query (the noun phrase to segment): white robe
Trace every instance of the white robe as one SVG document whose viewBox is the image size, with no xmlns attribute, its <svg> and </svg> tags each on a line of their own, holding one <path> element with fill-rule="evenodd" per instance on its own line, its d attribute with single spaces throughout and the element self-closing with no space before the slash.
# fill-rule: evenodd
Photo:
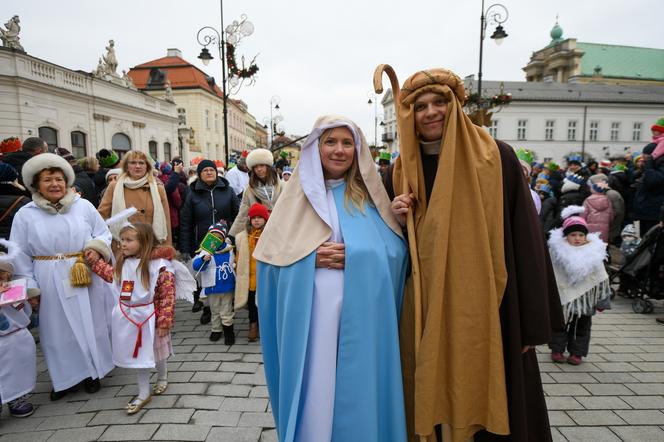
<svg viewBox="0 0 664 442">
<path fill-rule="evenodd" d="M 111 234 L 103 220 L 93 205 L 78 196 L 65 213 L 52 214 L 40 208 L 33 201 L 18 210 L 13 222 L 10 239 L 19 245 L 21 252 L 15 262 L 15 278 L 26 278 L 29 287 L 39 287 L 41 291 L 39 332 L 41 345 L 55 391 L 62 391 L 77 384 L 88 377 L 95 379 L 103 377 L 113 369 L 108 318 L 109 300 L 112 295 L 112 287 L 96 275 L 92 274 L 92 285 L 86 288 L 72 288 L 69 282 L 70 270 L 77 258 L 50 260 L 32 260 L 32 256 L 51 256 L 79 252 L 93 239 L 101 240 L 110 246 Z"/>
<path fill-rule="evenodd" d="M 241 171 L 237 166 L 228 171 L 225 176 L 231 186 L 234 190 L 237 196 L 245 190 L 249 183 L 249 173 Z"/>
<path fill-rule="evenodd" d="M 4 306 L 0 308 L 1 314 L 6 318 L 8 327 L 0 332 L 0 398 L 3 404 L 18 398 L 33 391 L 36 384 L 36 348 L 34 340 L 27 328 L 30 322 L 31 307 L 26 300 L 23 309 L 18 310 L 11 306 Z"/>
<path fill-rule="evenodd" d="M 116 366 L 127 368 L 155 368 L 154 346 L 156 318 L 155 307 L 153 303 L 156 284 L 160 269 L 165 267 L 168 272 L 175 273 L 169 261 L 160 259 L 150 261 L 150 289 L 144 289 L 138 269 L 139 259 L 135 258 L 128 258 L 124 263 L 122 270 L 122 280 L 120 286 L 116 285 L 115 306 L 113 310 L 111 327 L 112 333 L 113 361 Z M 123 281 L 134 281 L 134 287 L 130 301 L 123 301 L 123 305 L 120 304 L 120 288 Z M 143 324 L 141 328 L 142 332 L 141 344 L 136 359 L 133 355 L 138 334 L 138 327 L 134 324 Z M 130 321 L 127 316 L 134 322 Z"/>
</svg>

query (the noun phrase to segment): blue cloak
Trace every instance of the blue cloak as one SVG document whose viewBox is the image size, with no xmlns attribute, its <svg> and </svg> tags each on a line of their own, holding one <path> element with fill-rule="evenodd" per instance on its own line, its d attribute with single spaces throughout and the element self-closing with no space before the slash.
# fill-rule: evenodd
<svg viewBox="0 0 664 442">
<path fill-rule="evenodd" d="M 385 223 L 373 206 L 366 205 L 364 215 L 355 209 L 351 215 L 344 206 L 344 184 L 333 189 L 339 221 L 345 244 L 344 290 L 339 332 L 332 440 L 340 442 L 355 441 L 376 442 L 407 441 L 399 346 L 398 326 L 407 266 L 407 251 L 405 243 Z M 302 411 L 303 379 L 314 288 L 315 252 L 288 267 L 279 267 L 260 262 L 257 266 L 257 292 L 265 373 L 280 442 L 294 441 Z"/>
</svg>

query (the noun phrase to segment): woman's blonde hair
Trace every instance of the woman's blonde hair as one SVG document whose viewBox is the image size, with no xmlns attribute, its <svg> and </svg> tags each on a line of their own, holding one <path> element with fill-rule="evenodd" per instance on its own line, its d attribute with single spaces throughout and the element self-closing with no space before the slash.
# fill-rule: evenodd
<svg viewBox="0 0 664 442">
<path fill-rule="evenodd" d="M 85 157 L 78 160 L 78 162 L 79 166 L 86 171 L 91 171 L 94 167 L 94 166 L 99 164 L 99 161 L 94 157 Z"/>
<path fill-rule="evenodd" d="M 373 204 L 361 174 L 359 166 L 359 162 L 357 146 L 354 146 L 354 153 L 353 160 L 350 167 L 343 176 L 346 183 L 346 188 L 344 194 L 344 205 L 349 213 L 353 213 L 352 207 L 364 214 L 364 210 L 365 204 Z M 319 150 L 331 133 L 336 127 L 324 130 L 319 139 Z M 352 134 L 354 133 L 345 126 L 340 126 L 347 129 Z"/>
<path fill-rule="evenodd" d="M 126 225 L 120 231 L 120 238 L 124 232 L 132 231 L 136 232 L 136 237 L 139 244 L 139 250 L 137 258 L 139 259 L 138 271 L 141 276 L 141 283 L 146 290 L 150 290 L 150 262 L 152 253 L 158 244 L 152 225 L 145 223 L 137 222 L 137 223 Z M 126 259 L 124 255 L 120 254 L 115 267 L 115 278 L 119 285 L 122 281 L 122 267 Z"/>
<path fill-rule="evenodd" d="M 135 150 L 131 150 L 126 153 L 123 157 L 121 161 L 121 165 L 122 173 L 128 176 L 128 163 L 130 160 L 139 159 L 145 161 L 146 165 L 146 175 L 149 180 L 153 179 L 153 165 L 147 154 L 141 151 Z"/>
</svg>

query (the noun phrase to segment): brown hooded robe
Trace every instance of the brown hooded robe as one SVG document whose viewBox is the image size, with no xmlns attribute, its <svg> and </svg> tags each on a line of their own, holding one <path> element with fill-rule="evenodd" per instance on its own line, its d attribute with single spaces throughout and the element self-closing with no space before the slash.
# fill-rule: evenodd
<svg viewBox="0 0 664 442">
<path fill-rule="evenodd" d="M 401 333 L 402 365 L 410 440 L 436 440 L 434 426 L 444 424 L 445 441 L 463 441 L 474 435 L 474 440 L 551 441 L 551 435 L 535 350 L 521 354 L 522 346 L 548 343 L 552 328 L 562 328 L 562 314 L 552 269 L 537 215 L 516 155 L 507 144 L 492 140 L 483 129 L 474 126 L 462 111 L 463 85 L 457 76 L 443 68 L 416 73 L 405 82 L 401 92 L 404 98 L 395 95 L 402 143 L 402 156 L 386 179 L 388 194 L 415 192 L 417 205 L 409 222 L 409 237 L 413 267 L 402 310 Z M 430 167 L 424 169 L 414 128 L 413 107 L 414 98 L 424 92 L 440 93 L 449 99 L 438 167 L 433 175 Z M 478 258 L 476 264 L 465 266 L 474 255 Z M 493 317 L 499 317 L 499 328 L 493 328 Z M 500 356 L 494 353 L 495 345 L 502 349 Z M 427 211 L 432 208 L 436 216 L 427 217 Z M 432 188 L 431 195 L 426 195 L 425 188 Z"/>
</svg>

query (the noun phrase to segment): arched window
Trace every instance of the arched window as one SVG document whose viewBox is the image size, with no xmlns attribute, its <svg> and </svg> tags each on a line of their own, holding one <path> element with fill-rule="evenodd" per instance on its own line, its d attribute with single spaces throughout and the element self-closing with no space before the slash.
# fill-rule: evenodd
<svg viewBox="0 0 664 442">
<path fill-rule="evenodd" d="M 112 136 L 112 149 L 118 152 L 120 156 L 131 149 L 131 142 L 130 138 L 126 135 L 122 133 L 117 133 Z"/>
<path fill-rule="evenodd" d="M 86 143 L 86 134 L 80 131 L 72 131 L 71 134 L 71 140 L 72 154 L 77 158 L 83 158 L 87 156 Z"/>
<path fill-rule="evenodd" d="M 170 161 L 172 156 L 171 147 L 171 143 L 167 142 L 165 142 L 163 146 L 164 150 L 164 160 L 166 161 Z"/>
<path fill-rule="evenodd" d="M 58 131 L 55 129 L 47 126 L 43 126 L 38 128 L 39 137 L 43 139 L 47 143 L 48 147 L 51 152 L 58 146 Z"/>
<path fill-rule="evenodd" d="M 158 161 L 158 157 L 157 142 L 153 140 L 154 141 L 149 141 L 149 154 L 151 158 L 155 161 Z"/>
</svg>

